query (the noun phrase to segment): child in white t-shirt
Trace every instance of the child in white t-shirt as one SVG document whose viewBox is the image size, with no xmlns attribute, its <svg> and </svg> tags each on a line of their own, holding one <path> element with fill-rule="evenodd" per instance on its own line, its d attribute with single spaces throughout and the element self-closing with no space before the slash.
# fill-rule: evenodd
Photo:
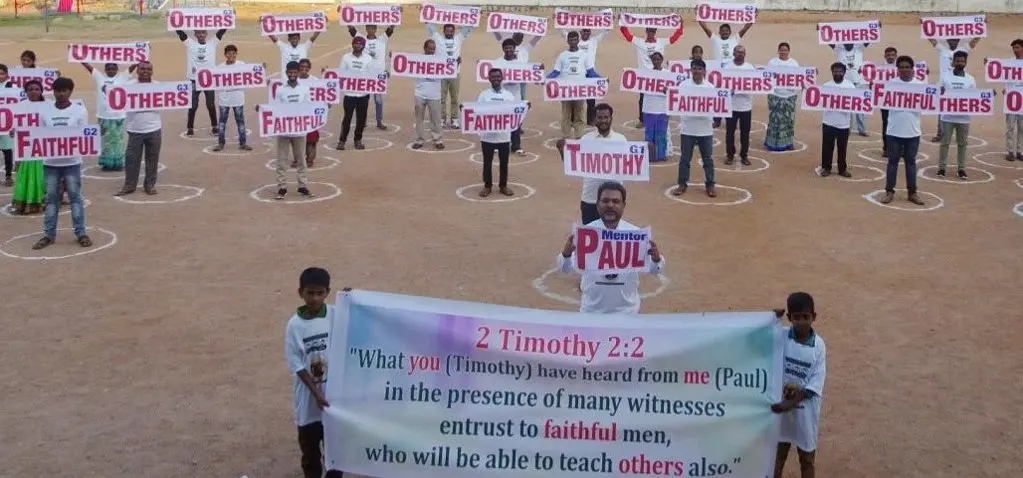
<svg viewBox="0 0 1023 478">
<path fill-rule="evenodd" d="M 253 150 L 247 143 L 247 134 L 244 116 L 245 93 L 244 89 L 217 90 L 217 101 L 219 108 L 219 118 L 217 130 L 218 142 L 212 151 L 223 151 L 226 141 L 225 132 L 228 120 L 229 113 L 233 113 L 238 132 L 239 149 L 247 151 Z M 232 44 L 224 47 L 225 62 L 219 65 L 219 67 L 244 64 L 245 63 L 237 60 L 238 48 Z"/>
<path fill-rule="evenodd" d="M 801 476 L 805 478 L 812 478 L 815 472 L 814 465 L 822 400 L 826 371 L 826 348 L 823 338 L 818 335 L 812 327 L 816 314 L 812 296 L 804 292 L 797 292 L 790 295 L 787 301 L 788 319 L 792 325 L 784 330 L 787 336 L 784 354 L 784 379 L 785 383 L 782 401 L 771 406 L 772 412 L 781 414 L 781 429 L 775 464 L 774 477 L 780 478 L 792 443 L 796 444 Z M 784 311 L 778 311 L 780 317 Z"/>
</svg>

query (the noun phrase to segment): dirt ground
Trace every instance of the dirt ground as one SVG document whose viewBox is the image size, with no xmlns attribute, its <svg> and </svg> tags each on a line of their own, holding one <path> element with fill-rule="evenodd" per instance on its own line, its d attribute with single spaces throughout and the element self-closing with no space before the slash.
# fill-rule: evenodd
<svg viewBox="0 0 1023 478">
<path fill-rule="evenodd" d="M 539 160 L 511 167 L 511 179 L 536 191 L 528 199 L 492 204 L 462 200 L 454 191 L 480 182 L 480 165 L 469 160 L 479 147 L 447 132 L 448 153 L 424 154 L 404 149 L 412 139 L 411 80 L 394 78 L 386 104 L 387 133 L 367 129 L 367 147 L 394 146 L 374 152 L 331 151 L 336 135 L 321 141 L 319 166 L 341 165 L 311 172 L 312 190 L 324 199 L 340 186 L 341 196 L 304 204 L 258 203 L 249 193 L 275 180 L 266 165 L 275 155 L 253 134 L 254 153 L 219 157 L 201 151 L 215 143 L 211 137 L 181 138 L 186 112 L 165 113 L 159 204 L 130 204 L 113 199 L 119 179 L 90 168 L 84 187 L 88 221 L 97 252 L 58 260 L 23 260 L 41 230 L 41 218 L 0 217 L 2 303 L 0 476 L 153 477 L 300 477 L 291 406 L 291 380 L 282 358 L 282 329 L 297 304 L 297 275 L 307 265 L 326 266 L 336 286 L 539 308 L 572 309 L 577 306 L 551 297 L 574 297 L 574 280 L 555 274 L 533 285 L 550 268 L 578 211 L 580 181 L 564 177 L 552 145 L 557 108 L 539 100 L 539 88 L 531 88 L 533 103 L 525 145 Z M 820 145 L 819 114 L 799 113 L 797 137 L 808 149 L 786 155 L 754 151 L 754 171 L 728 171 L 718 163 L 719 204 L 743 198 L 725 185 L 750 191 L 752 200 L 728 208 L 682 204 L 664 196 L 676 175 L 677 153 L 668 167 L 654 167 L 650 184 L 631 184 L 626 218 L 638 225 L 651 225 L 668 263 L 664 291 L 643 301 L 645 312 L 759 310 L 782 306 L 789 291 L 807 290 L 817 297 L 820 331 L 829 345 L 829 371 L 819 451 L 819 476 L 839 478 L 888 477 L 1019 477 L 1023 437 L 1019 294 L 1023 278 L 1023 220 L 1012 208 L 1023 200 L 1023 164 L 1003 162 L 1002 117 L 974 120 L 970 153 L 989 165 L 970 160 L 971 185 L 920 179 L 928 212 L 896 210 L 868 202 L 863 196 L 882 189 L 878 114 L 870 119 L 871 136 L 850 144 L 855 182 L 814 176 Z M 92 85 L 82 67 L 65 63 L 67 40 L 152 40 L 157 79 L 181 79 L 184 69 L 184 50 L 159 21 L 81 24 L 70 20 L 44 35 L 41 23 L 4 24 L 2 61 L 15 65 L 22 49 L 35 49 L 42 65 L 59 67 L 79 83 L 79 93 L 95 111 Z M 816 45 L 814 22 L 840 18 L 788 13 L 764 15 L 743 41 L 754 64 L 767 62 L 779 41 L 789 41 L 799 63 L 825 68 L 833 60 L 829 49 Z M 884 43 L 868 49 L 869 60 L 879 61 L 885 44 L 934 64 L 935 52 L 919 36 L 914 17 L 884 16 Z M 249 22 L 223 40 L 239 45 L 243 61 L 277 64 L 277 52 Z M 968 69 L 980 77 L 982 57 L 1007 56 L 1015 31 L 1007 18 L 992 19 L 991 36 L 980 43 Z M 610 77 L 636 61 L 632 48 L 614 31 L 600 45 L 597 69 Z M 350 36 L 335 24 L 312 50 L 314 66 L 336 67 Z M 617 108 L 615 127 L 635 140 L 643 131 L 620 126 L 636 116 L 636 97 L 615 90 L 607 100 Z M 480 28 L 463 47 L 467 62 L 501 55 L 498 43 Z M 425 31 L 410 19 L 389 44 L 391 51 L 419 52 Z M 669 59 L 686 58 L 692 44 L 709 44 L 699 28 L 691 24 L 679 44 L 669 48 Z M 565 45 L 559 35 L 549 35 L 531 57 L 550 63 Z M 48 256 L 82 254 L 65 229 Z M 461 98 L 471 101 L 482 87 L 464 73 Z M 922 168 L 936 164 L 938 146 L 924 142 Z M 265 101 L 265 91 L 249 90 L 248 121 L 254 123 L 252 105 Z M 766 100 L 757 99 L 754 119 L 767 121 Z M 764 129 L 755 123 L 752 144 L 761 147 Z M 695 188 L 685 198 L 698 203 L 709 200 Z M 336 134 L 341 116 L 335 111 L 328 131 Z M 913 209 L 902 193 L 892 206 Z M 657 280 L 647 280 L 643 291 L 657 292 Z M 928 119 L 924 134 L 934 134 L 934 119 Z M 694 185 L 703 181 L 699 168 L 694 168 Z M 201 109 L 197 125 L 208 126 Z"/>
</svg>

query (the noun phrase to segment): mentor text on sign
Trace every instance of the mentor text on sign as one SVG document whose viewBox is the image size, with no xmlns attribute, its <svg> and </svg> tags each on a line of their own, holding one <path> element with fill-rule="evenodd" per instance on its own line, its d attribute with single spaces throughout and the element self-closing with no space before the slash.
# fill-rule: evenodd
<svg viewBox="0 0 1023 478">
<path fill-rule="evenodd" d="M 575 268 L 582 272 L 596 272 L 604 274 L 619 274 L 633 272 L 645 272 L 648 268 L 649 255 L 651 235 L 651 228 L 629 230 L 615 230 L 576 224 L 573 230 L 573 240 L 575 244 Z"/>
</svg>

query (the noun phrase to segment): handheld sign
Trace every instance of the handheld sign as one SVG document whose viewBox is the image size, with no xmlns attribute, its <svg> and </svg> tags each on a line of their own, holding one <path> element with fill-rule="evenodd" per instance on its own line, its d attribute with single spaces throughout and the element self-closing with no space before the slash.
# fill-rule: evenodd
<svg viewBox="0 0 1023 478">
<path fill-rule="evenodd" d="M 670 61 L 667 68 L 670 72 L 683 75 L 687 80 L 691 75 L 691 60 L 678 60 L 674 61 Z"/>
<path fill-rule="evenodd" d="M 0 106 L 11 104 L 18 103 L 27 98 L 27 96 L 23 89 L 15 88 L 0 88 Z"/>
<path fill-rule="evenodd" d="M 1010 88 L 1005 91 L 1003 102 L 1003 114 L 1023 114 L 1023 88 Z"/>
<path fill-rule="evenodd" d="M 524 35 L 541 36 L 545 36 L 547 32 L 547 27 L 548 21 L 546 17 L 539 17 L 497 12 L 491 12 L 488 17 L 487 22 L 487 32 L 512 34 L 519 33 Z"/>
<path fill-rule="evenodd" d="M 401 25 L 402 15 L 401 7 L 397 5 L 376 5 L 354 4 L 343 4 L 338 7 L 339 19 L 340 24 L 344 26 L 354 26 L 371 25 L 394 26 Z"/>
<path fill-rule="evenodd" d="M 605 78 L 593 78 L 567 79 L 558 78 L 547 80 L 544 86 L 544 101 L 569 101 L 593 99 L 598 100 L 604 98 L 607 93 L 608 87 L 608 80 Z"/>
<path fill-rule="evenodd" d="M 581 29 L 602 30 L 610 30 L 613 26 L 613 13 L 612 9 L 605 9 L 595 12 L 583 12 L 571 11 L 560 8 L 556 8 L 554 17 L 555 28 L 560 29 L 577 30 Z"/>
<path fill-rule="evenodd" d="M 681 17 L 677 14 L 651 14 L 629 13 L 621 13 L 619 19 L 619 26 L 629 28 L 666 28 L 677 29 L 682 23 Z"/>
<path fill-rule="evenodd" d="M 770 65 L 765 69 L 773 75 L 773 83 L 775 90 L 783 89 L 802 90 L 817 83 L 817 69 L 813 67 L 783 66 L 776 65 Z"/>
<path fill-rule="evenodd" d="M 342 94 L 339 82 L 336 77 L 332 79 L 312 80 L 313 79 L 299 80 L 302 84 L 308 86 L 310 93 L 310 101 L 315 102 L 320 102 L 332 105 L 337 105 L 341 103 Z M 268 86 L 269 102 L 274 102 L 278 88 L 285 83 L 280 79 L 274 79 L 269 82 Z"/>
<path fill-rule="evenodd" d="M 876 43 L 880 41 L 881 23 L 875 19 L 870 21 L 818 23 L 818 42 L 822 45 L 852 43 L 857 44 Z"/>
<path fill-rule="evenodd" d="M 327 123 L 328 109 L 326 103 L 270 103 L 261 105 L 258 107 L 260 137 L 291 136 L 301 136 L 319 130 Z"/>
<path fill-rule="evenodd" d="M 338 87 L 342 92 L 353 93 L 380 94 L 386 94 L 387 90 L 387 81 L 388 77 L 387 73 L 377 70 L 345 70 L 329 69 L 323 71 L 324 79 L 338 81 Z"/>
<path fill-rule="evenodd" d="M 503 60 L 494 61 L 486 60 L 478 60 L 476 71 L 476 82 L 489 84 L 489 71 L 493 68 L 497 68 L 501 70 L 503 75 L 503 84 L 543 83 L 545 76 L 545 72 L 541 63 L 526 63 L 511 62 Z"/>
<path fill-rule="evenodd" d="M 656 96 L 665 96 L 668 89 L 676 87 L 686 79 L 685 75 L 677 74 L 667 70 L 661 70 L 630 68 L 623 68 L 620 80 L 620 91 L 634 93 Z"/>
<path fill-rule="evenodd" d="M 326 31 L 327 27 L 327 16 L 322 12 L 314 12 L 310 13 L 291 15 L 283 15 L 275 14 L 263 15 L 259 18 L 259 22 L 261 31 L 261 36 L 279 36 L 283 35 L 322 32 Z"/>
<path fill-rule="evenodd" d="M 973 38 L 980 38 L 987 37 L 987 27 L 985 14 L 968 16 L 940 17 L 922 17 L 920 24 L 921 38 L 937 40 Z"/>
<path fill-rule="evenodd" d="M 889 81 L 898 77 L 898 70 L 896 64 L 877 64 L 870 62 L 866 62 L 859 68 L 859 73 L 863 81 L 868 83 L 885 82 Z M 926 61 L 917 61 L 914 67 L 914 79 L 927 84 L 929 76 L 929 69 Z"/>
<path fill-rule="evenodd" d="M 42 127 L 42 123 L 40 113 L 50 105 L 48 101 L 36 102 L 25 101 L 20 103 L 0 105 L 0 134 L 8 134 L 12 131 L 17 129 L 34 128 Z"/>
<path fill-rule="evenodd" d="M 456 6 L 448 5 L 425 4 L 421 6 L 419 22 L 423 23 L 444 24 L 449 24 L 459 27 L 475 27 L 479 24 L 481 13 L 481 9 L 477 7 Z"/>
<path fill-rule="evenodd" d="M 266 70 L 261 64 L 234 64 L 208 68 L 201 68 L 196 71 L 196 90 L 231 90 L 263 87 L 266 82 Z"/>
<path fill-rule="evenodd" d="M 68 45 L 68 63 L 111 63 L 129 65 L 150 60 L 150 42 L 133 42 L 131 43 L 101 44 L 81 43 L 73 43 Z"/>
<path fill-rule="evenodd" d="M 575 244 L 575 267 L 581 272 L 595 272 L 607 275 L 646 271 L 648 265 L 650 246 L 651 228 L 628 230 L 618 230 L 580 225 L 574 225 L 573 240 Z"/>
<path fill-rule="evenodd" d="M 167 31 L 190 30 L 234 30 L 236 23 L 235 13 L 233 9 L 217 8 L 176 8 L 169 10 L 167 16 Z"/>
<path fill-rule="evenodd" d="M 940 98 L 940 93 L 938 88 L 932 85 L 916 83 L 909 83 L 896 79 L 885 84 L 879 107 L 893 111 L 904 111 L 933 114 L 938 113 Z"/>
<path fill-rule="evenodd" d="M 736 24 L 755 23 L 757 11 L 756 4 L 709 2 L 703 1 L 696 6 L 695 12 L 696 20 L 701 22 L 716 23 L 731 23 Z"/>
<path fill-rule="evenodd" d="M 1011 59 L 989 59 L 985 64 L 984 70 L 985 72 L 985 81 L 991 83 L 1023 82 L 1023 60 Z"/>
<path fill-rule="evenodd" d="M 640 141 L 575 140 L 574 140 L 565 140 L 563 151 L 564 175 L 591 179 L 623 181 L 649 181 L 649 161 L 651 152 L 647 143 Z"/>
<path fill-rule="evenodd" d="M 36 127 L 15 130 L 15 140 L 14 157 L 15 161 L 56 159 L 86 156 L 97 156 L 101 153 L 100 128 L 96 124 L 83 127 Z"/>
<path fill-rule="evenodd" d="M 726 117 L 732 115 L 732 92 L 726 89 L 686 86 L 668 90 L 667 98 L 668 114 L 676 116 L 717 117 Z"/>
<path fill-rule="evenodd" d="M 396 52 L 392 54 L 390 64 L 390 73 L 395 76 L 425 79 L 448 79 L 455 78 L 458 73 L 458 66 L 456 58 L 447 57 L 436 55 L 427 55 Z"/>
<path fill-rule="evenodd" d="M 528 111 L 527 102 L 470 102 L 463 104 L 460 112 L 461 120 L 461 133 L 466 134 L 478 134 L 516 131 L 523 123 Z"/>
<path fill-rule="evenodd" d="M 941 94 L 938 113 L 944 115 L 967 116 L 990 116 L 994 114 L 994 91 L 989 89 L 968 88 L 970 89 L 948 89 Z"/>
<path fill-rule="evenodd" d="M 810 85 L 805 89 L 802 100 L 801 109 L 807 111 L 824 111 L 870 115 L 873 111 L 874 103 L 872 99 L 872 92 L 868 89 Z"/>
<path fill-rule="evenodd" d="M 719 69 L 708 69 L 707 80 L 716 87 L 733 91 L 735 94 L 762 95 L 770 94 L 774 89 L 774 76 L 770 71 L 766 70 L 731 68 L 721 68 Z"/>
<path fill-rule="evenodd" d="M 157 111 L 187 109 L 191 107 L 192 86 L 190 81 L 180 82 L 132 83 L 109 86 L 107 94 L 107 106 L 112 111 L 136 112 L 141 111 Z"/>
<path fill-rule="evenodd" d="M 52 92 L 52 85 L 58 76 L 58 70 L 54 68 L 28 68 L 17 67 L 8 69 L 8 80 L 14 85 L 24 90 L 25 83 L 33 80 L 41 81 L 44 92 Z"/>
</svg>

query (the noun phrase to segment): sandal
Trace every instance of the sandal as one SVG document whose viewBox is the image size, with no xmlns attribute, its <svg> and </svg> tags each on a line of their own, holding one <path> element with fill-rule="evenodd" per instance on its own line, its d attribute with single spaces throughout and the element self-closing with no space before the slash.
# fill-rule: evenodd
<svg viewBox="0 0 1023 478">
<path fill-rule="evenodd" d="M 46 236 L 44 236 L 33 245 L 32 248 L 34 250 L 40 250 L 45 248 L 53 244 L 54 244 L 54 239 Z"/>
<path fill-rule="evenodd" d="M 93 243 L 91 239 L 88 235 L 82 235 L 77 238 L 77 241 L 80 246 L 84 248 L 90 247 L 94 244 Z"/>
<path fill-rule="evenodd" d="M 514 191 L 507 187 L 500 187 L 499 192 L 505 196 L 509 196 L 509 197 L 514 195 Z"/>
</svg>

